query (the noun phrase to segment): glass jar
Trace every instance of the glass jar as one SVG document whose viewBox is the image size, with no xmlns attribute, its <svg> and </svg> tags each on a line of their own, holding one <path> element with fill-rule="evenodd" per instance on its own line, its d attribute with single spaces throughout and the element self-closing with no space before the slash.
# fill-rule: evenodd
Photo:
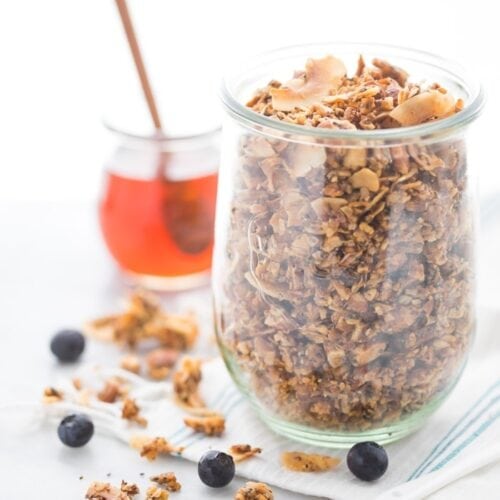
<svg viewBox="0 0 500 500">
<path fill-rule="evenodd" d="M 111 129 L 115 142 L 112 153 L 105 166 L 105 178 L 99 210 L 102 233 L 109 251 L 121 268 L 134 282 L 146 287 L 156 289 L 184 289 L 205 284 L 209 281 L 212 256 L 217 176 L 219 160 L 219 129 L 198 135 L 181 137 L 141 137 Z"/>
<path fill-rule="evenodd" d="M 474 333 L 474 167 L 467 163 L 465 141 L 467 127 L 478 115 L 483 103 L 482 89 L 459 66 L 427 53 L 383 45 L 329 44 L 289 48 L 269 53 L 245 64 L 224 82 L 222 98 L 227 115 L 224 122 L 213 281 L 218 342 L 231 375 L 269 427 L 286 436 L 312 444 L 342 448 L 367 439 L 387 444 L 417 429 L 448 395 L 462 372 Z M 465 108 L 454 116 L 411 127 L 368 130 L 338 130 L 302 127 L 255 113 L 243 105 L 253 93 L 273 79 L 284 81 L 310 57 L 322 57 L 330 53 L 354 67 L 358 56 L 383 58 L 409 72 L 413 81 L 437 82 L 465 101 Z"/>
</svg>

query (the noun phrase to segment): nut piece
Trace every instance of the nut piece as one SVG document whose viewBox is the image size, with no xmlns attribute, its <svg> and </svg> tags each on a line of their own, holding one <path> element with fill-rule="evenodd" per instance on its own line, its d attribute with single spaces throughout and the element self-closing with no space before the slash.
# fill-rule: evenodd
<svg viewBox="0 0 500 500">
<path fill-rule="evenodd" d="M 330 470 L 336 467 L 340 462 L 340 458 L 315 454 L 310 454 L 299 452 L 284 452 L 281 457 L 283 466 L 289 470 L 301 472 L 314 472 Z"/>
<path fill-rule="evenodd" d="M 203 433 L 208 436 L 221 436 L 225 429 L 225 420 L 223 416 L 219 415 L 211 415 L 213 416 L 192 417 L 188 417 L 184 418 L 185 425 L 193 429 L 197 432 Z"/>
<path fill-rule="evenodd" d="M 156 483 L 161 486 L 165 487 L 168 491 L 175 492 L 181 490 L 181 484 L 177 480 L 176 475 L 172 472 L 167 472 L 169 473 L 164 473 L 153 476 L 150 477 L 150 480 Z"/>
<path fill-rule="evenodd" d="M 147 421 L 144 417 L 140 416 L 140 409 L 133 399 L 127 398 L 123 401 L 122 412 L 122 418 L 127 420 L 132 421 L 143 427 L 147 426 Z"/>
<path fill-rule="evenodd" d="M 131 439 L 130 444 L 132 447 L 140 450 L 140 456 L 146 458 L 150 461 L 155 460 L 160 455 L 166 455 L 174 453 L 181 453 L 184 448 L 173 445 L 167 441 L 162 437 L 151 438 L 146 436 L 136 436 Z"/>
<path fill-rule="evenodd" d="M 43 397 L 42 401 L 46 404 L 51 404 L 59 402 L 63 400 L 64 398 L 63 392 L 52 387 L 48 387 L 44 389 Z"/>
<path fill-rule="evenodd" d="M 234 500 L 273 500 L 274 496 L 272 491 L 270 487 L 264 483 L 259 483 L 250 481 L 240 488 L 235 495 Z"/>
<path fill-rule="evenodd" d="M 179 352 L 170 348 L 159 348 L 148 353 L 146 360 L 148 371 L 148 375 L 155 380 L 160 380 L 164 379 L 169 375 L 171 367 L 174 366 L 179 356 Z"/>
<path fill-rule="evenodd" d="M 125 370 L 126 370 L 135 374 L 139 374 L 140 372 L 141 366 L 140 361 L 138 357 L 132 354 L 130 354 L 123 357 L 120 363 L 120 367 Z"/>
<path fill-rule="evenodd" d="M 168 500 L 169 498 L 169 494 L 167 490 L 158 487 L 153 485 L 149 487 L 146 493 L 146 500 Z"/>
<path fill-rule="evenodd" d="M 350 178 L 350 182 L 354 188 L 366 188 L 370 191 L 375 192 L 379 191 L 380 185 L 379 179 L 376 173 L 371 170 L 367 168 L 362 168 L 362 169 L 353 174 Z"/>
<path fill-rule="evenodd" d="M 238 444 L 230 446 L 229 453 L 232 455 L 235 462 L 240 462 L 252 457 L 262 452 L 262 448 L 252 447 L 248 444 Z"/>
</svg>

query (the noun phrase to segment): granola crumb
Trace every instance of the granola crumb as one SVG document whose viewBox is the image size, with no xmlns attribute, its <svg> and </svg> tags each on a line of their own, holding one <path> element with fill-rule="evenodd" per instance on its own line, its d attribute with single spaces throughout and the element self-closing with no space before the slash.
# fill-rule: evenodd
<svg viewBox="0 0 500 500">
<path fill-rule="evenodd" d="M 229 454 L 232 455 L 235 462 L 240 462 L 252 457 L 262 452 L 262 448 L 254 447 L 248 444 L 236 444 L 231 446 L 229 450 Z"/>
<path fill-rule="evenodd" d="M 169 496 L 169 492 L 166 490 L 153 485 L 149 487 L 146 493 L 146 500 L 168 500 Z"/>
<path fill-rule="evenodd" d="M 72 384 L 74 388 L 78 391 L 82 390 L 83 386 L 83 384 L 80 378 L 76 377 L 72 379 Z"/>
<path fill-rule="evenodd" d="M 122 479 L 120 490 L 130 496 L 138 495 L 140 491 L 138 486 L 136 484 L 132 483 L 128 483 L 123 480 Z"/>
<path fill-rule="evenodd" d="M 44 389 L 42 402 L 46 404 L 51 404 L 59 402 L 63 400 L 64 399 L 64 395 L 62 391 L 58 390 L 53 387 L 48 387 Z"/>
<path fill-rule="evenodd" d="M 169 348 L 157 348 L 147 354 L 146 360 L 149 378 L 150 377 L 156 380 L 162 380 L 168 377 L 172 368 L 175 364 L 179 356 L 179 351 Z"/>
<path fill-rule="evenodd" d="M 234 500 L 273 500 L 274 496 L 272 491 L 270 487 L 264 483 L 250 481 L 248 482 L 236 492 Z"/>
<path fill-rule="evenodd" d="M 121 393 L 121 389 L 120 385 L 117 380 L 113 378 L 106 381 L 104 386 L 102 390 L 98 392 L 97 397 L 100 401 L 108 403 L 113 403 L 120 397 Z"/>
<path fill-rule="evenodd" d="M 127 420 L 132 421 L 143 427 L 147 426 L 147 420 L 140 415 L 140 409 L 133 399 L 127 398 L 123 401 L 122 412 L 122 418 Z"/>
<path fill-rule="evenodd" d="M 181 490 L 181 484 L 177 480 L 176 475 L 172 472 L 168 472 L 149 477 L 151 478 L 149 479 L 161 486 L 165 487 L 168 491 L 175 492 Z"/>
<path fill-rule="evenodd" d="M 176 401 L 189 408 L 205 408 L 205 404 L 202 399 L 199 393 L 199 384 L 202 378 L 201 365 L 201 360 L 189 357 L 185 357 L 182 361 L 181 368 L 173 374 L 173 384 Z"/>
<path fill-rule="evenodd" d="M 86 493 L 85 498 L 89 500 L 132 500 L 132 497 L 136 494 L 130 493 L 130 494 L 117 488 L 109 483 L 101 482 L 96 481 L 91 484 L 88 489 Z"/>
<path fill-rule="evenodd" d="M 121 359 L 120 364 L 120 368 L 135 374 L 140 374 L 141 366 L 140 360 L 137 356 L 132 354 L 128 354 Z"/>
<path fill-rule="evenodd" d="M 281 457 L 282 465 L 288 470 L 300 472 L 316 472 L 329 470 L 334 468 L 341 462 L 340 458 L 316 454 L 310 454 L 292 451 L 293 452 L 284 452 Z"/>
<path fill-rule="evenodd" d="M 150 461 L 155 460 L 160 455 L 167 455 L 175 453 L 182 453 L 183 447 L 176 446 L 171 444 L 164 437 L 157 437 L 153 438 L 145 436 L 136 436 L 131 439 L 130 444 L 133 448 L 140 450 L 140 456 L 146 458 Z"/>
<path fill-rule="evenodd" d="M 197 416 L 183 418 L 185 425 L 193 429 L 197 432 L 203 433 L 207 436 L 221 436 L 225 429 L 225 418 L 221 415 L 212 415 L 208 416 L 196 417 Z"/>
</svg>

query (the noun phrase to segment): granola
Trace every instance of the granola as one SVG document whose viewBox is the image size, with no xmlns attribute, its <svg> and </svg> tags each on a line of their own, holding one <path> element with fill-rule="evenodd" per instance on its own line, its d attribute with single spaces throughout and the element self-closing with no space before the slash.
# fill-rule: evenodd
<svg viewBox="0 0 500 500">
<path fill-rule="evenodd" d="M 114 377 L 105 382 L 105 384 L 101 391 L 98 392 L 97 397 L 100 401 L 108 403 L 112 403 L 116 402 L 119 398 L 123 397 L 127 392 L 126 388 L 122 385 L 121 381 Z"/>
<path fill-rule="evenodd" d="M 150 477 L 150 480 L 165 488 L 169 491 L 174 492 L 181 490 L 181 484 L 177 480 L 176 475 L 172 472 L 167 472 L 169 473 L 164 473 Z"/>
<path fill-rule="evenodd" d="M 135 374 L 139 374 L 141 369 L 141 365 L 140 361 L 138 357 L 132 354 L 127 354 L 129 355 L 124 356 L 121 361 L 120 363 L 120 367 L 125 370 Z"/>
<path fill-rule="evenodd" d="M 133 347 L 142 340 L 154 339 L 164 346 L 180 350 L 185 350 L 192 346 L 198 337 L 198 327 L 195 318 L 190 315 L 177 315 L 164 312 L 155 296 L 149 293 L 137 292 L 130 297 L 127 309 L 123 314 L 108 316 L 94 320 L 87 325 L 86 329 L 88 333 L 102 340 L 115 342 Z"/>
<path fill-rule="evenodd" d="M 166 490 L 158 487 L 154 485 L 153 485 L 148 488 L 148 489 L 146 493 L 146 500 L 168 500 L 169 498 L 169 492 Z"/>
<path fill-rule="evenodd" d="M 290 421 L 319 428 L 352 431 L 381 427 L 410 415 L 444 393 L 458 376 L 475 327 L 471 296 L 473 285 L 472 246 L 473 234 L 469 199 L 465 144 L 460 136 L 400 144 L 370 144 L 360 138 L 359 146 L 336 139 L 308 142 L 300 136 L 281 138 L 243 129 L 239 142 L 232 199 L 228 202 L 226 247 L 218 265 L 222 292 L 217 300 L 217 322 L 223 350 L 264 409 Z M 367 130 L 407 126 L 440 119 L 461 111 L 464 104 L 436 83 L 428 86 L 412 82 L 404 70 L 377 59 L 371 67 L 361 57 L 356 75 L 349 77 L 337 58 L 312 60 L 285 85 L 273 80 L 247 103 L 252 110 L 276 120 L 311 128 Z"/>
<path fill-rule="evenodd" d="M 235 495 L 234 500 L 273 500 L 274 496 L 271 488 L 264 483 L 260 483 L 254 482 L 249 481 L 242 487 L 237 491 Z"/>
<path fill-rule="evenodd" d="M 44 389 L 43 396 L 43 400 L 42 398 L 43 403 L 48 404 L 56 403 L 61 401 L 64 399 L 64 395 L 62 391 L 58 390 L 53 387 L 48 387 Z"/>
<path fill-rule="evenodd" d="M 235 444 L 230 447 L 229 453 L 233 458 L 236 463 L 243 461 L 256 455 L 261 453 L 262 449 L 257 447 L 253 447 L 248 444 Z"/>
<path fill-rule="evenodd" d="M 140 415 L 140 408 L 133 399 L 127 398 L 123 400 L 122 413 L 122 418 L 136 423 L 139 425 L 144 427 L 147 426 L 147 420 Z"/>
<path fill-rule="evenodd" d="M 292 451 L 293 452 L 284 452 L 281 457 L 282 465 L 289 470 L 299 472 L 317 472 L 330 470 L 336 467 L 340 462 L 340 458 L 323 455 L 305 453 Z"/>
<path fill-rule="evenodd" d="M 177 402 L 188 408 L 205 408 L 205 404 L 202 399 L 199 393 L 199 384 L 202 378 L 201 365 L 201 360 L 189 357 L 185 357 L 182 361 L 180 369 L 174 373 L 173 382 L 174 391 Z"/>
<path fill-rule="evenodd" d="M 174 366 L 179 356 L 179 351 L 169 348 L 159 348 L 153 350 L 147 355 L 146 360 L 148 371 L 148 376 L 156 380 L 162 380 L 168 377 L 172 367 Z"/>
<path fill-rule="evenodd" d="M 219 415 L 211 415 L 209 416 L 199 416 L 188 417 L 184 418 L 184 422 L 186 426 L 191 428 L 198 432 L 205 434 L 207 436 L 221 436 L 225 429 L 225 420 L 223 416 Z"/>
<path fill-rule="evenodd" d="M 168 455 L 174 453 L 180 453 L 183 451 L 183 447 L 176 446 L 170 443 L 164 437 L 158 437 L 152 438 L 144 436 L 137 436 L 132 438 L 130 444 L 132 447 L 140 450 L 140 456 L 146 458 L 150 461 L 155 460 L 160 455 Z"/>
<path fill-rule="evenodd" d="M 130 484 L 130 485 L 122 481 L 121 487 L 120 489 L 108 483 L 98 482 L 93 482 L 89 487 L 86 493 L 85 498 L 89 500 L 132 500 L 134 496 L 138 494 L 139 490 L 136 485 Z"/>
</svg>

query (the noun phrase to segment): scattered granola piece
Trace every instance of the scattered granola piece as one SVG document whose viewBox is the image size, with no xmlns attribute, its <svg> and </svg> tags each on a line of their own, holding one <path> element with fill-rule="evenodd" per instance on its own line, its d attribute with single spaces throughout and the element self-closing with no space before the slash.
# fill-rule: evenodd
<svg viewBox="0 0 500 500">
<path fill-rule="evenodd" d="M 272 491 L 270 487 L 264 483 L 253 482 L 249 481 L 242 487 L 237 491 L 235 495 L 234 500 L 273 500 L 274 496 Z"/>
<path fill-rule="evenodd" d="M 205 404 L 199 394 L 199 384 L 202 378 L 201 365 L 201 360 L 193 358 L 187 357 L 182 360 L 181 368 L 173 375 L 173 383 L 176 400 L 189 408 L 206 408 Z"/>
<path fill-rule="evenodd" d="M 175 364 L 179 356 L 179 351 L 169 348 L 158 348 L 148 353 L 146 360 L 148 371 L 148 375 L 155 380 L 161 380 L 166 378 Z"/>
<path fill-rule="evenodd" d="M 120 490 L 130 496 L 134 496 L 139 494 L 140 491 L 138 486 L 136 484 L 132 483 L 128 483 L 123 480 L 122 479 Z"/>
<path fill-rule="evenodd" d="M 72 379 L 72 384 L 74 388 L 78 391 L 82 390 L 83 386 L 83 384 L 80 378 L 75 377 L 75 378 Z"/>
<path fill-rule="evenodd" d="M 63 400 L 64 398 L 63 392 L 54 388 L 55 387 L 48 387 L 44 389 L 43 397 L 42 401 L 46 404 L 50 404 L 59 402 Z"/>
<path fill-rule="evenodd" d="M 166 455 L 174 453 L 181 453 L 184 448 L 173 445 L 164 438 L 160 437 L 151 438 L 146 436 L 136 436 L 131 439 L 130 444 L 133 448 L 139 449 L 141 457 L 144 457 L 151 461 L 155 460 L 160 455 Z"/>
<path fill-rule="evenodd" d="M 147 426 L 147 421 L 144 417 L 140 416 L 140 409 L 133 399 L 127 398 L 123 401 L 122 412 L 122 418 L 132 421 L 143 427 Z"/>
<path fill-rule="evenodd" d="M 121 389 L 120 385 L 117 380 L 113 378 L 107 381 L 106 382 L 102 390 L 97 394 L 97 398 L 101 401 L 108 403 L 114 403 L 118 399 L 121 394 Z"/>
<path fill-rule="evenodd" d="M 149 479 L 161 486 L 165 487 L 168 491 L 175 492 L 181 490 L 181 484 L 177 480 L 176 475 L 172 472 L 168 472 L 149 477 L 151 478 Z"/>
<path fill-rule="evenodd" d="M 135 374 L 139 374 L 140 372 L 141 366 L 139 358 L 135 355 L 131 354 L 128 354 L 121 359 L 120 366 L 121 368 Z"/>
<path fill-rule="evenodd" d="M 86 329 L 89 334 L 101 340 L 108 341 L 114 341 L 120 344 L 126 344 L 132 347 L 145 339 L 155 339 L 162 345 L 181 350 L 185 350 L 193 345 L 198 335 L 198 328 L 196 320 L 192 315 L 177 315 L 164 312 L 161 308 L 158 300 L 153 294 L 139 291 L 131 295 L 126 311 L 122 314 L 100 318 L 89 323 Z"/>
<path fill-rule="evenodd" d="M 229 453 L 232 455 L 235 462 L 240 462 L 261 453 L 262 449 L 257 447 L 253 447 L 248 444 L 238 444 L 230 446 Z"/>
<path fill-rule="evenodd" d="M 208 436 L 221 436 L 225 429 L 225 420 L 223 416 L 219 415 L 210 415 L 212 416 L 198 417 L 188 417 L 184 418 L 185 425 L 193 429 L 197 432 L 203 433 Z"/>
<path fill-rule="evenodd" d="M 146 500 L 168 500 L 169 498 L 169 492 L 166 490 L 153 485 L 149 487 L 146 493 Z"/>
<path fill-rule="evenodd" d="M 93 482 L 89 487 L 86 493 L 85 498 L 89 500 L 132 500 L 132 496 L 125 492 L 113 486 L 109 483 L 99 482 Z"/>
<path fill-rule="evenodd" d="M 284 452 L 281 457 L 283 466 L 289 470 L 301 472 L 314 472 L 330 470 L 336 467 L 340 462 L 340 458 L 315 454 L 310 454 L 299 452 Z"/>
</svg>

